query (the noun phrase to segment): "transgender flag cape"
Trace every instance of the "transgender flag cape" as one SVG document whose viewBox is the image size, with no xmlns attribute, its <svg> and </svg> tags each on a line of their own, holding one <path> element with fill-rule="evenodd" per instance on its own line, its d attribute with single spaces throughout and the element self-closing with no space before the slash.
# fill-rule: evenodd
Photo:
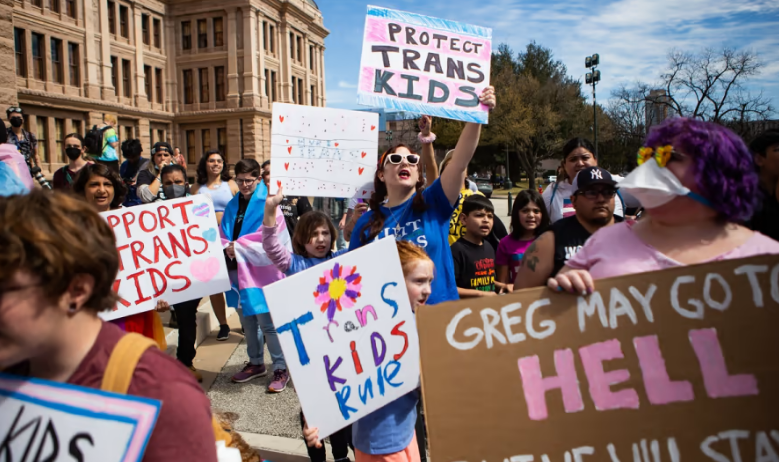
<svg viewBox="0 0 779 462">
<path fill-rule="evenodd" d="M 275 266 L 263 249 L 261 228 L 264 215 L 267 188 L 264 183 L 260 182 L 247 207 L 240 233 L 234 247 L 237 263 L 237 273 L 231 272 L 232 291 L 226 294 L 228 305 L 242 308 L 244 315 L 268 314 L 268 309 L 262 288 L 285 277 Z M 222 243 L 225 248 L 231 241 L 241 193 L 235 195 L 225 208 L 220 230 Z M 280 243 L 292 252 L 291 242 L 284 217 L 279 208 L 276 208 L 276 217 L 279 232 L 278 236 Z"/>
</svg>

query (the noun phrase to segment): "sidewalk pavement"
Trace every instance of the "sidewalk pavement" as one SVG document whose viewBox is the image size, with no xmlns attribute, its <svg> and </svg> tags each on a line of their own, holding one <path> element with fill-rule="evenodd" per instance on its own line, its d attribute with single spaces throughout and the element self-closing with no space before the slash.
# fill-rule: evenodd
<svg viewBox="0 0 779 462">
<path fill-rule="evenodd" d="M 215 412 L 235 412 L 240 417 L 233 425 L 251 446 L 260 452 L 264 460 L 275 462 L 305 462 L 309 460 L 299 423 L 299 412 L 300 408 L 292 381 L 283 393 L 273 394 L 266 392 L 267 386 L 273 374 L 241 384 L 231 383 L 230 378 L 241 369 L 248 359 L 239 319 L 235 310 L 228 309 L 228 321 L 231 331 L 228 341 L 217 342 L 218 323 L 213 315 L 209 299 L 205 297 L 198 309 L 198 338 L 197 355 L 193 364 L 203 375 L 202 389 L 208 394 Z M 175 357 L 178 330 L 165 327 L 169 354 Z M 269 353 L 265 351 L 266 366 L 270 369 Z M 168 314 L 163 313 L 163 321 L 166 326 L 170 318 Z M 328 460 L 332 460 L 332 453 L 328 447 Z"/>
</svg>

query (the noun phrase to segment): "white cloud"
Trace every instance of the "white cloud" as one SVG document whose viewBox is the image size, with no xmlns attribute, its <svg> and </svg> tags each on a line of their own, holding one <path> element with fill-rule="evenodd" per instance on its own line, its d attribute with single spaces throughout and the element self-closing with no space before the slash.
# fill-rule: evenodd
<svg viewBox="0 0 779 462">
<path fill-rule="evenodd" d="M 348 82 L 342 80 L 338 82 L 338 88 L 347 89 L 355 89 L 357 88 L 357 84 L 352 84 Z"/>
</svg>

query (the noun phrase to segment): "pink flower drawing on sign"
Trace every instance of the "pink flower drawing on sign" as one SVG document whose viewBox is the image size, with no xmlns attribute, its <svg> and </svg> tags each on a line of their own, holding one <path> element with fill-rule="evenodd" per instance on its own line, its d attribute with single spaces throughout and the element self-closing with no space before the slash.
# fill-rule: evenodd
<svg viewBox="0 0 779 462">
<path fill-rule="evenodd" d="M 342 266 L 336 263 L 332 270 L 325 271 L 324 276 L 320 278 L 316 291 L 314 293 L 316 303 L 320 305 L 321 312 L 327 314 L 328 322 L 332 322 L 335 315 L 336 311 L 341 311 L 345 308 L 351 308 L 355 305 L 356 301 L 361 295 L 360 291 L 362 287 L 361 281 L 362 277 L 357 271 L 356 266 Z"/>
</svg>

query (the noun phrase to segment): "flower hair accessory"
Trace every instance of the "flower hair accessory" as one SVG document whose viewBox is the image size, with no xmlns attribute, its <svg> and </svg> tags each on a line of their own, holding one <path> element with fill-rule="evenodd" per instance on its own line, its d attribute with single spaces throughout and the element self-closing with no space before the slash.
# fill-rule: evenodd
<svg viewBox="0 0 779 462">
<path fill-rule="evenodd" d="M 667 163 L 670 159 L 674 150 L 672 145 L 667 145 L 656 148 L 646 147 L 640 148 L 637 157 L 637 163 L 639 166 L 648 161 L 654 157 L 659 167 L 665 167 Z"/>
</svg>

